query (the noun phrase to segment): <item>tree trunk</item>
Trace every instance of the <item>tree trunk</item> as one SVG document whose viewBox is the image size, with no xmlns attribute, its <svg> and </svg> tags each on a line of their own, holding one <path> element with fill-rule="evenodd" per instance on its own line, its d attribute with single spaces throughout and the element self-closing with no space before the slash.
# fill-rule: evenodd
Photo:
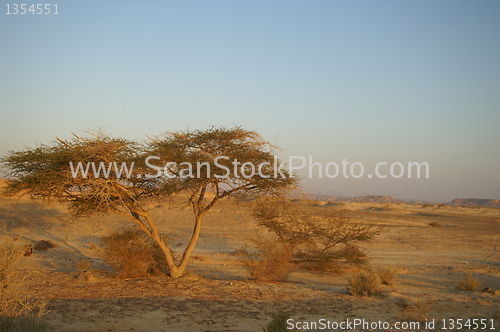
<svg viewBox="0 0 500 332">
<path fill-rule="evenodd" d="M 195 214 L 195 220 L 196 218 L 195 224 L 190 242 L 186 248 L 183 254 L 183 256 L 180 264 L 178 268 L 179 277 L 183 275 L 185 272 L 188 261 L 194 248 L 195 247 L 198 240 L 201 229 L 201 224 L 203 217 L 203 213 L 198 213 L 200 214 Z"/>
</svg>

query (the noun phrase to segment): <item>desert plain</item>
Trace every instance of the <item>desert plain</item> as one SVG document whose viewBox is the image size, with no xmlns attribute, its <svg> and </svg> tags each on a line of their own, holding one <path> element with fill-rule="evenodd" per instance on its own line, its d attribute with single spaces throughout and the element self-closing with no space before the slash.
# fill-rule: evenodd
<svg viewBox="0 0 500 332">
<path fill-rule="evenodd" d="M 342 211 L 353 222 L 382 227 L 382 232 L 370 242 L 360 245 L 369 257 L 369 268 L 387 268 L 398 276 L 395 285 L 385 285 L 381 296 L 363 297 L 351 295 L 348 290 L 349 277 L 363 268 L 347 267 L 340 273 L 298 269 L 293 270 L 286 281 L 265 283 L 252 281 L 242 261 L 241 250 L 249 247 L 249 239 L 264 233 L 250 213 L 251 202 L 239 200 L 222 201 L 205 216 L 201 236 L 192 256 L 186 277 L 172 279 L 160 274 L 145 278 L 118 278 L 102 256 L 100 237 L 133 227 L 132 222 L 120 216 L 108 215 L 72 220 L 64 205 L 34 201 L 27 198 L 4 198 L 0 200 L 0 239 L 21 244 L 49 240 L 58 246 L 46 251 L 35 251 L 22 259 L 22 269 L 29 273 L 30 286 L 48 300 L 48 312 L 43 318 L 51 331 L 264 331 L 274 315 L 286 311 L 302 331 L 325 331 L 329 329 L 306 329 L 307 322 L 339 322 L 357 319 L 394 324 L 402 319 L 408 307 L 419 308 L 427 321 L 435 321 L 434 330 L 443 330 L 442 321 L 480 319 L 488 323 L 486 330 L 500 329 L 500 209 L 491 208 L 395 203 L 353 202 L 334 204 L 325 201 L 297 200 L 297 204 L 320 210 L 328 209 L 333 213 Z M 188 243 L 193 225 L 192 212 L 182 196 L 163 202 L 152 202 L 148 207 L 161 232 L 169 237 L 170 246 L 180 253 Z M 479 282 L 478 290 L 460 290 L 455 288 L 466 273 Z M 82 260 L 90 262 L 91 269 L 85 272 L 77 267 Z"/>
</svg>

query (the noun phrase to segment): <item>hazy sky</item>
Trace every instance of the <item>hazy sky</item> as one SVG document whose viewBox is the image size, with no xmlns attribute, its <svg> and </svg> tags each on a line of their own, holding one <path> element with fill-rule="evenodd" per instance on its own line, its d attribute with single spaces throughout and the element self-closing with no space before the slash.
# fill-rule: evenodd
<svg viewBox="0 0 500 332">
<path fill-rule="evenodd" d="M 8 1 L 1 0 L 0 33 L 0 155 L 53 141 L 56 137 L 67 138 L 86 129 L 104 126 L 111 135 L 141 140 L 168 131 L 205 128 L 210 125 L 231 127 L 236 124 L 258 133 L 283 149 L 281 157 L 311 155 L 314 162 L 362 162 L 366 173 L 360 178 L 305 178 L 302 182 L 306 192 L 352 195 L 379 194 L 403 198 L 448 201 L 454 198 L 500 198 L 500 1 L 332 1 L 234 1 L 214 0 L 192 1 L 57 1 L 59 14 L 6 14 Z M 387 162 L 380 172 L 388 175 L 390 163 L 427 162 L 430 167 L 429 179 L 406 178 L 367 179 L 378 162 Z"/>
</svg>

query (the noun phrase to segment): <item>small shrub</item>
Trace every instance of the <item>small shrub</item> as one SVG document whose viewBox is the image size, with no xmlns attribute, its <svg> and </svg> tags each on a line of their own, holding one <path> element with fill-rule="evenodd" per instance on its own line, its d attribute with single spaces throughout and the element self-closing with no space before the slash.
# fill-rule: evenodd
<svg viewBox="0 0 500 332">
<path fill-rule="evenodd" d="M 366 265 L 368 262 L 368 258 L 366 254 L 360 249 L 360 247 L 355 245 L 349 244 L 344 247 L 339 253 L 339 258 L 340 258 L 344 259 L 346 263 L 348 263 L 356 265 Z"/>
<path fill-rule="evenodd" d="M 428 225 L 432 227 L 443 227 L 443 225 L 437 222 L 433 221 L 434 222 L 430 222 Z"/>
<path fill-rule="evenodd" d="M 164 261 L 162 253 L 155 243 L 140 231 L 132 229 L 123 232 L 119 232 L 102 238 L 104 245 L 104 256 L 107 262 L 113 266 L 117 272 L 118 276 L 126 278 L 137 278 L 160 272 L 163 268 L 160 262 Z"/>
<path fill-rule="evenodd" d="M 440 203 L 439 205 L 438 203 L 438 208 L 447 208 L 447 205 L 442 203 Z"/>
<path fill-rule="evenodd" d="M 387 268 L 378 268 L 377 271 L 378 276 L 380 279 L 381 283 L 389 286 L 393 286 L 396 282 L 397 278 L 396 274 L 391 270 Z"/>
<path fill-rule="evenodd" d="M 55 248 L 58 246 L 52 242 L 48 240 L 41 240 L 37 242 L 33 248 L 34 250 L 41 251 L 46 251 L 49 249 Z"/>
<path fill-rule="evenodd" d="M 90 261 L 85 259 L 79 260 L 76 266 L 77 270 L 84 272 L 91 271 L 92 269 L 92 265 Z"/>
<path fill-rule="evenodd" d="M 434 302 L 432 299 L 429 300 L 425 303 L 421 302 L 419 297 L 415 303 L 410 303 L 404 300 L 400 304 L 402 310 L 399 315 L 399 320 L 407 322 L 424 322 L 427 318 L 430 307 Z"/>
<path fill-rule="evenodd" d="M 478 280 L 474 278 L 472 278 L 469 274 L 465 274 L 462 280 L 461 279 L 456 287 L 459 290 L 476 290 L 479 288 L 480 284 Z"/>
<path fill-rule="evenodd" d="M 268 329 L 264 328 L 262 329 L 266 332 L 283 332 L 290 331 L 287 327 L 287 321 L 290 317 L 290 313 L 288 312 L 281 312 L 279 313 L 273 316 L 273 317 L 270 323 L 268 324 L 267 328 Z"/>
<path fill-rule="evenodd" d="M 97 249 L 98 247 L 97 243 L 95 242 L 90 242 L 89 244 L 89 248 L 92 249 Z"/>
<path fill-rule="evenodd" d="M 353 275 L 349 281 L 349 290 L 350 294 L 354 295 L 363 296 L 369 296 L 378 295 L 381 293 L 380 282 L 379 277 L 372 271 L 367 272 L 363 272 Z"/>
<path fill-rule="evenodd" d="M 27 280 L 30 275 L 25 272 L 19 270 L 19 263 L 23 256 L 25 251 L 24 247 L 19 248 L 12 244 L 0 244 L 0 331 L 33 331 L 37 332 L 46 330 L 46 324 L 41 322 L 40 319 L 45 313 L 47 301 L 38 297 L 38 293 L 29 287 Z"/>
<path fill-rule="evenodd" d="M 255 253 L 248 253 L 246 258 L 242 260 L 252 278 L 257 281 L 264 282 L 285 280 L 293 268 L 293 264 L 290 262 L 291 258 L 291 252 L 279 242 L 268 239 L 253 240 L 253 241 L 257 249 Z"/>
<path fill-rule="evenodd" d="M 422 208 L 431 208 L 434 206 L 431 204 L 424 204 L 423 203 Z"/>
</svg>

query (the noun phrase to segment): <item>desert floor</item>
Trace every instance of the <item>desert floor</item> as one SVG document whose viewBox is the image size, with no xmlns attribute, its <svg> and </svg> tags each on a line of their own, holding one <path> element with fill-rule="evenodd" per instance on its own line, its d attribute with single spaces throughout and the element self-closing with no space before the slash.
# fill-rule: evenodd
<svg viewBox="0 0 500 332">
<path fill-rule="evenodd" d="M 271 321 L 272 315 L 282 311 L 289 311 L 294 322 L 317 322 L 321 319 L 339 323 L 348 319 L 363 319 L 367 322 L 397 322 L 403 314 L 404 303 L 428 307 L 427 320 L 436 322 L 434 330 L 442 329 L 442 319 L 483 319 L 488 325 L 500 330 L 500 290 L 500 260 L 500 213 L 499 209 L 425 206 L 399 204 L 348 203 L 344 206 L 321 205 L 318 201 L 313 209 L 343 210 L 352 221 L 383 226 L 383 232 L 370 243 L 362 245 L 370 258 L 370 266 L 391 268 L 400 279 L 395 286 L 386 286 L 383 296 L 362 298 L 350 295 L 347 288 L 349 278 L 355 270 L 351 269 L 342 274 L 303 270 L 293 270 L 288 281 L 276 283 L 257 283 L 251 280 L 236 253 L 248 243 L 248 239 L 257 234 L 259 228 L 249 213 L 249 202 L 221 201 L 205 218 L 202 233 L 189 267 L 190 271 L 186 277 L 174 280 L 161 275 L 143 279 L 120 279 L 113 276 L 113 272 L 103 259 L 99 245 L 100 237 L 132 226 L 131 222 L 121 216 L 103 216 L 71 221 L 62 205 L 47 205 L 24 198 L 0 198 L 0 235 L 2 240 L 17 239 L 21 243 L 50 240 L 58 246 L 47 251 L 34 251 L 32 256 L 23 257 L 24 269 L 32 271 L 31 282 L 49 301 L 49 311 L 44 317 L 51 331 L 260 331 Z M 162 233 L 169 234 L 175 249 L 181 250 L 187 244 L 192 226 L 192 212 L 179 202 L 151 203 L 150 210 Z M 459 291 L 455 287 L 466 272 L 482 283 L 477 291 Z M 77 264 L 82 259 L 91 260 L 93 272 L 78 271 Z M 443 227 L 431 227 L 430 222 L 438 222 Z M 491 292 L 481 291 L 490 286 Z"/>
</svg>

